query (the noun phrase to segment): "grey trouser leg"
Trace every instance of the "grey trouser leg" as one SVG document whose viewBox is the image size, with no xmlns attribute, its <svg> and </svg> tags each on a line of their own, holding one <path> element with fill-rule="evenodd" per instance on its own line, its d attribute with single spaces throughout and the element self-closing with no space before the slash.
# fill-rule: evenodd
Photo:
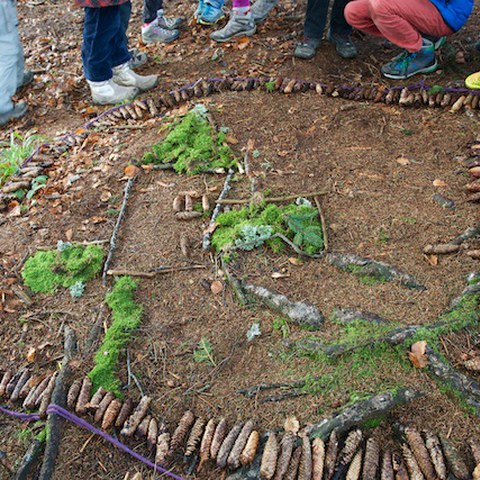
<svg viewBox="0 0 480 480">
<path fill-rule="evenodd" d="M 13 110 L 13 103 L 11 99 L 17 89 L 20 69 L 23 77 L 24 60 L 23 59 L 23 51 L 20 42 L 17 25 L 18 23 L 15 4 L 9 0 L 0 0 L 0 113 L 5 113 Z"/>
</svg>

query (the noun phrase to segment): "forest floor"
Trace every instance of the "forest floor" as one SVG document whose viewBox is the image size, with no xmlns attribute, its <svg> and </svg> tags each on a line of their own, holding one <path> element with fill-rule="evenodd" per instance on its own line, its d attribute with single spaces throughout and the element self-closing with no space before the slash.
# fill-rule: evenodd
<svg viewBox="0 0 480 480">
<path fill-rule="evenodd" d="M 348 308 L 375 313 L 400 326 L 433 323 L 465 287 L 467 274 L 479 269 L 479 262 L 460 254 L 432 258 L 423 254 L 424 245 L 446 242 L 479 221 L 479 205 L 466 202 L 465 186 L 468 179 L 462 160 L 478 132 L 478 115 L 439 109 L 414 109 L 329 98 L 310 92 L 290 96 L 257 92 L 226 92 L 197 101 L 207 106 L 218 125 L 230 128 L 231 146 L 241 159 L 248 142 L 253 140 L 258 154 L 250 166 L 263 190 L 277 196 L 329 189 L 322 199 L 331 250 L 381 260 L 411 274 L 427 288 L 423 291 L 410 290 L 394 283 L 368 283 L 321 260 L 297 260 L 293 251 L 277 254 L 265 249 L 242 253 L 231 266 L 239 277 L 301 301 L 313 302 L 328 318 L 321 332 L 308 332 L 262 307 L 241 306 L 228 286 L 215 295 L 209 287 L 214 280 L 224 280 L 216 256 L 202 252 L 201 239 L 209 218 L 180 223 L 173 215 L 171 203 L 180 190 L 207 191 L 213 201 L 223 187 L 224 175 L 185 176 L 143 169 L 132 191 L 112 268 L 145 271 L 155 267 L 193 262 L 207 266 L 204 270 L 181 272 L 140 280 L 136 300 L 145 308 L 142 323 L 128 347 L 131 368 L 145 392 L 154 399 L 154 412 L 174 424 L 187 408 L 205 416 L 224 416 L 231 422 L 252 417 L 263 430 L 282 425 L 285 416 L 296 415 L 302 424 L 315 423 L 340 407 L 365 396 L 405 386 L 421 389 L 426 395 L 414 403 L 394 410 L 393 417 L 372 429 L 372 434 L 393 443 L 390 426 L 393 420 L 438 432 L 462 446 L 470 435 L 480 436 L 478 420 L 455 397 L 437 386 L 424 371 L 409 364 L 406 349 L 399 361 L 397 350 L 386 351 L 381 357 L 344 359 L 334 367 L 285 347 L 284 341 L 314 336 L 332 341 L 339 332 L 331 314 L 335 308 Z M 63 352 L 62 324 L 73 327 L 82 346 L 99 314 L 107 326 L 110 321 L 100 278 L 89 282 L 82 298 L 73 300 L 67 290 L 51 295 L 36 294 L 28 307 L 10 292 L 12 284 L 21 284 L 21 264 L 40 247 L 55 247 L 58 241 L 109 241 L 122 200 L 125 184 L 124 167 L 138 159 L 164 136 L 164 119 L 151 119 L 91 132 L 82 148 L 75 147 L 54 162 L 46 187 L 28 207 L 0 215 L 0 368 L 24 365 L 28 350 L 36 350 L 36 367 L 54 369 Z M 218 45 L 208 39 L 209 30 L 186 24 L 179 41 L 167 46 L 139 44 L 140 12 L 136 4 L 130 28 L 131 42 L 149 54 L 150 61 L 141 71 L 160 74 L 160 84 L 152 94 L 168 91 L 202 77 L 267 75 L 371 85 L 385 84 L 378 67 L 397 52 L 376 40 L 355 36 L 360 53 L 357 60 L 341 61 L 326 41 L 313 61 L 298 61 L 291 54 L 301 32 L 304 3 L 284 2 L 249 41 Z M 33 131 L 47 138 L 75 131 L 103 109 L 91 105 L 80 62 L 82 13 L 70 2 L 46 0 L 42 3 L 25 1 L 19 5 L 20 30 L 29 68 L 35 70 L 35 82 L 18 96 L 28 101 L 32 111 L 26 119 L 0 132 L 6 141 L 13 127 L 21 136 Z M 100 439 L 69 425 L 64 432 L 56 479 L 122 479 L 127 471 L 143 471 L 146 478 L 160 478 L 123 456 Z M 466 52 L 467 63 L 459 64 L 447 57 L 445 68 L 425 81 L 443 85 L 461 85 L 466 73 L 478 70 L 479 60 L 469 58 L 468 46 L 480 36 L 477 10 L 463 31 L 449 40 L 457 52 Z M 283 383 L 338 371 L 334 383 L 304 389 L 300 397 L 266 403 L 240 395 L 237 390 L 262 383 Z M 22 457 L 31 439 L 27 426 L 0 416 L 1 447 L 12 463 Z M 477 328 L 442 337 L 442 352 L 456 367 L 468 356 L 480 354 Z M 209 340 L 214 362 L 196 362 L 193 355 L 201 338 Z M 195 6 L 185 1 L 166 4 L 167 14 L 191 17 Z M 238 176 L 229 197 L 242 198 L 249 196 L 249 180 Z M 93 365 L 89 355 L 75 364 L 75 376 L 87 373 Z M 191 256 L 186 260 L 178 244 L 183 233 L 192 240 Z M 455 202 L 455 210 L 444 209 L 431 198 L 438 193 Z M 259 322 L 261 335 L 249 344 L 245 335 L 253 323 Z M 138 398 L 137 386 L 132 382 L 125 393 Z M 126 361 L 119 375 L 127 383 Z M 0 466 L 0 480 L 10 476 Z M 212 472 L 198 478 L 218 478 Z M 136 448 L 145 454 L 144 445 L 137 443 Z"/>
</svg>

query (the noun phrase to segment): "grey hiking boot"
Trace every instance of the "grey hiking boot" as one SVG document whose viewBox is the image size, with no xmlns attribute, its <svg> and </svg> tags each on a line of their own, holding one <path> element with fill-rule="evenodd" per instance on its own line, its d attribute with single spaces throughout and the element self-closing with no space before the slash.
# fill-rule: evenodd
<svg viewBox="0 0 480 480">
<path fill-rule="evenodd" d="M 172 30 L 163 28 L 159 26 L 158 19 L 145 26 L 143 25 L 141 30 L 143 43 L 148 44 L 156 42 L 165 43 L 169 43 L 175 40 L 179 37 L 179 31 L 175 29 Z"/>
<path fill-rule="evenodd" d="M 87 81 L 91 91 L 93 102 L 100 105 L 115 104 L 134 99 L 139 92 L 139 88 L 122 86 L 117 84 L 112 79 L 99 82 Z"/>
<path fill-rule="evenodd" d="M 0 114 L 0 126 L 4 126 L 11 120 L 20 118 L 25 115 L 28 109 L 28 104 L 25 102 L 19 102 L 15 105 L 11 111 Z"/>
<path fill-rule="evenodd" d="M 296 48 L 295 46 L 294 56 L 301 59 L 310 59 L 314 57 L 317 49 L 321 44 L 321 39 L 308 37 L 304 37 L 301 42 L 297 43 Z"/>
<path fill-rule="evenodd" d="M 144 52 L 142 52 L 137 49 L 134 49 L 130 51 L 131 57 L 129 64 L 129 65 L 131 69 L 135 69 L 140 67 L 145 64 L 148 60 L 148 55 Z"/>
<path fill-rule="evenodd" d="M 158 26 L 166 30 L 173 30 L 178 29 L 181 25 L 183 23 L 184 19 L 180 17 L 165 17 L 163 13 L 163 9 L 158 11 L 157 22 Z"/>
<path fill-rule="evenodd" d="M 330 31 L 327 37 L 328 41 L 335 45 L 336 53 L 341 57 L 345 59 L 351 59 L 357 57 L 357 50 L 355 45 L 352 40 L 350 35 L 342 35 L 334 33 Z"/>
<path fill-rule="evenodd" d="M 118 85 L 126 87 L 135 87 L 142 91 L 148 90 L 156 86 L 158 82 L 158 75 L 149 75 L 143 76 L 136 74 L 129 66 L 129 62 L 113 68 L 113 81 Z"/>
<path fill-rule="evenodd" d="M 227 24 L 221 29 L 214 32 L 210 35 L 210 38 L 218 42 L 226 42 L 236 37 L 252 36 L 256 31 L 256 25 L 251 14 L 243 15 L 238 15 L 232 14 Z"/>
<path fill-rule="evenodd" d="M 251 10 L 253 17 L 254 22 L 257 24 L 263 22 L 267 17 L 271 10 L 278 4 L 279 0 L 256 0 L 256 2 L 252 5 Z"/>
</svg>

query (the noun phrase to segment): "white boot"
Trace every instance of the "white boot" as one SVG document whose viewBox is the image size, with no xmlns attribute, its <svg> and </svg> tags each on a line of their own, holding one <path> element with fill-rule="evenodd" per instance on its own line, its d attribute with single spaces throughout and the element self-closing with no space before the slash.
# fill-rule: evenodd
<svg viewBox="0 0 480 480">
<path fill-rule="evenodd" d="M 111 79 L 109 80 L 99 82 L 87 81 L 90 88 L 93 100 L 94 103 L 103 105 L 108 104 L 115 104 L 120 103 L 126 100 L 132 100 L 139 92 L 138 88 L 122 86 L 117 84 Z"/>
<path fill-rule="evenodd" d="M 148 90 L 152 88 L 157 85 L 158 81 L 158 75 L 153 75 L 141 76 L 134 72 L 130 67 L 128 62 L 113 68 L 113 80 L 116 84 L 121 85 L 127 87 L 136 87 L 143 91 Z"/>
</svg>

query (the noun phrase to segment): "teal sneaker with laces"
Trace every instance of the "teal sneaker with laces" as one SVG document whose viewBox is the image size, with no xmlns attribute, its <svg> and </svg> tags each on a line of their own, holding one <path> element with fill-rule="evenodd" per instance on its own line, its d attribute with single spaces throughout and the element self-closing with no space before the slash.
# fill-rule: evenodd
<svg viewBox="0 0 480 480">
<path fill-rule="evenodd" d="M 387 78 L 398 80 L 404 80 L 421 73 L 431 73 L 435 71 L 438 66 L 435 54 L 435 49 L 432 42 L 424 40 L 424 43 L 428 42 L 417 52 L 411 52 L 406 51 L 396 57 L 390 62 L 385 65 L 381 68 L 382 74 Z"/>
<path fill-rule="evenodd" d="M 225 14 L 222 8 L 224 3 L 224 0 L 209 0 L 205 2 L 201 15 L 197 19 L 198 23 L 205 25 L 213 25 L 217 23 L 224 18 L 225 18 Z"/>
<path fill-rule="evenodd" d="M 202 16 L 205 6 L 205 1 L 203 0 L 199 0 L 197 8 L 194 14 L 194 18 L 198 21 L 198 19 Z"/>
</svg>

